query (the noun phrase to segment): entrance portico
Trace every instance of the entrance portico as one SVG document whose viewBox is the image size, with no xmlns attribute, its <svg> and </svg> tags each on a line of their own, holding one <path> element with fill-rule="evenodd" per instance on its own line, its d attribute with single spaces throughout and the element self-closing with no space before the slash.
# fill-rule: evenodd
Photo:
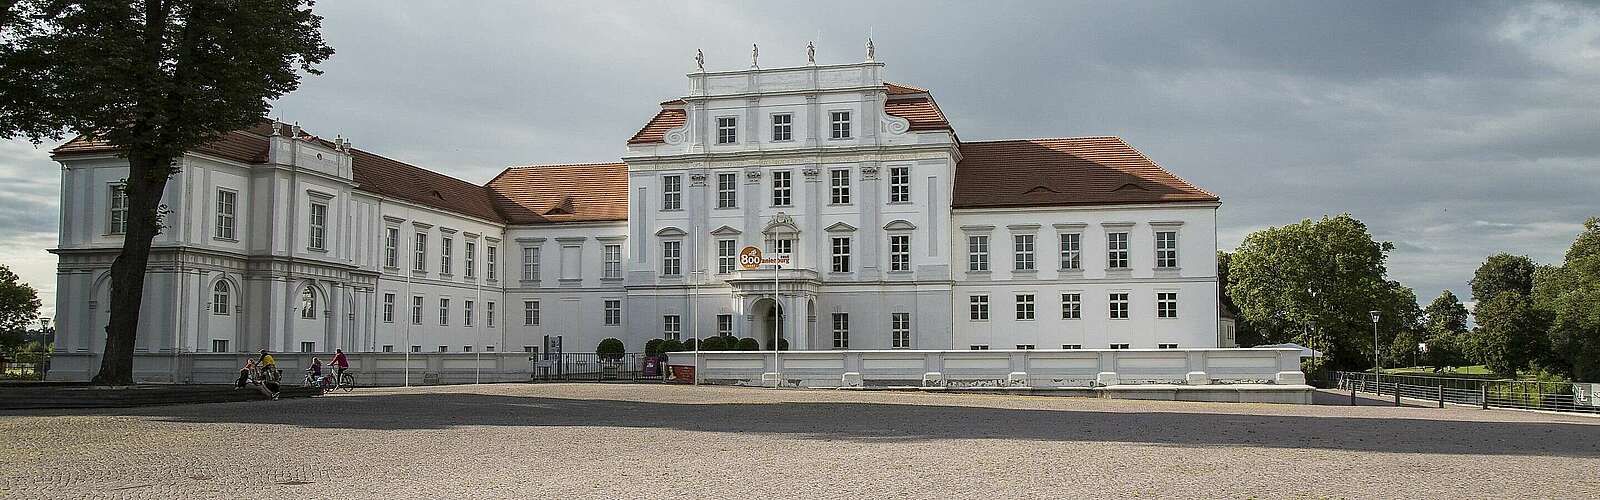
<svg viewBox="0 0 1600 500">
<path fill-rule="evenodd" d="M 735 277 L 726 280 L 744 312 L 745 330 L 761 341 L 763 349 L 773 349 L 774 329 L 781 330 L 782 338 L 787 339 L 791 350 L 826 348 L 813 340 L 807 320 L 816 313 L 808 309 L 815 303 L 820 282 L 817 272 L 807 269 L 759 269 L 735 271 Z"/>
</svg>

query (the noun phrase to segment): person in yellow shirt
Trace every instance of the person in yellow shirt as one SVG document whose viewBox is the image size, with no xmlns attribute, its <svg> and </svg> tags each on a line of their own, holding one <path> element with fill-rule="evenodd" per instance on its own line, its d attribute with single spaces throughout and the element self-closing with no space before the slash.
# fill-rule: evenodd
<svg viewBox="0 0 1600 500">
<path fill-rule="evenodd" d="M 275 364 L 275 360 L 268 350 L 262 349 L 260 352 L 260 358 L 257 363 L 257 365 L 261 371 L 263 380 L 277 380 L 278 373 Z"/>
</svg>

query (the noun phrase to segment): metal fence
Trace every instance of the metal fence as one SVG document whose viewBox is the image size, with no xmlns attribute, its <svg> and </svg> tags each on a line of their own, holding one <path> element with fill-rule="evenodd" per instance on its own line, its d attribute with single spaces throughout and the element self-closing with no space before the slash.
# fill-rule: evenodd
<svg viewBox="0 0 1600 500">
<path fill-rule="evenodd" d="M 1596 389 L 1600 389 L 1600 384 L 1534 381 L 1501 379 L 1502 380 L 1412 375 L 1375 374 L 1366 372 L 1332 372 L 1330 376 L 1330 385 L 1339 389 L 1352 391 L 1352 402 L 1357 391 L 1393 396 L 1396 406 L 1406 399 L 1434 402 L 1442 408 L 1446 403 L 1491 408 L 1504 408 L 1586 413 L 1600 413 L 1600 398 L 1596 398 Z"/>
<path fill-rule="evenodd" d="M 546 353 L 530 358 L 532 379 L 538 381 L 609 380 L 659 380 L 665 367 L 664 360 L 657 367 L 654 375 L 646 377 L 646 368 L 647 356 L 641 353 L 629 353 L 614 359 L 602 359 L 597 353 Z M 691 353 L 674 353 L 687 356 Z"/>
</svg>

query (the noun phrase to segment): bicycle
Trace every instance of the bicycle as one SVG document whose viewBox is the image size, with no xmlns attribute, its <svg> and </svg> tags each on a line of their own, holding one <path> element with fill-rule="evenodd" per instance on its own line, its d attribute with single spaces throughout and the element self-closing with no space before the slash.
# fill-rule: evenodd
<svg viewBox="0 0 1600 500">
<path fill-rule="evenodd" d="M 334 375 L 328 377 L 333 380 L 333 389 L 342 390 L 347 393 L 353 391 L 356 385 L 355 378 L 351 370 L 345 369 L 342 373 L 336 370 Z"/>
</svg>

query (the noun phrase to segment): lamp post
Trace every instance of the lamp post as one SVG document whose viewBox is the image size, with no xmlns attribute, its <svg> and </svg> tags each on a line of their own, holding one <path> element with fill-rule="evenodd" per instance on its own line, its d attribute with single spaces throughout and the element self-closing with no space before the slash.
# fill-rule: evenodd
<svg viewBox="0 0 1600 500">
<path fill-rule="evenodd" d="M 1380 312 L 1376 310 L 1369 311 L 1373 327 L 1374 343 L 1374 371 L 1375 375 L 1381 373 L 1381 365 L 1379 359 L 1378 323 L 1380 318 Z"/>
</svg>

